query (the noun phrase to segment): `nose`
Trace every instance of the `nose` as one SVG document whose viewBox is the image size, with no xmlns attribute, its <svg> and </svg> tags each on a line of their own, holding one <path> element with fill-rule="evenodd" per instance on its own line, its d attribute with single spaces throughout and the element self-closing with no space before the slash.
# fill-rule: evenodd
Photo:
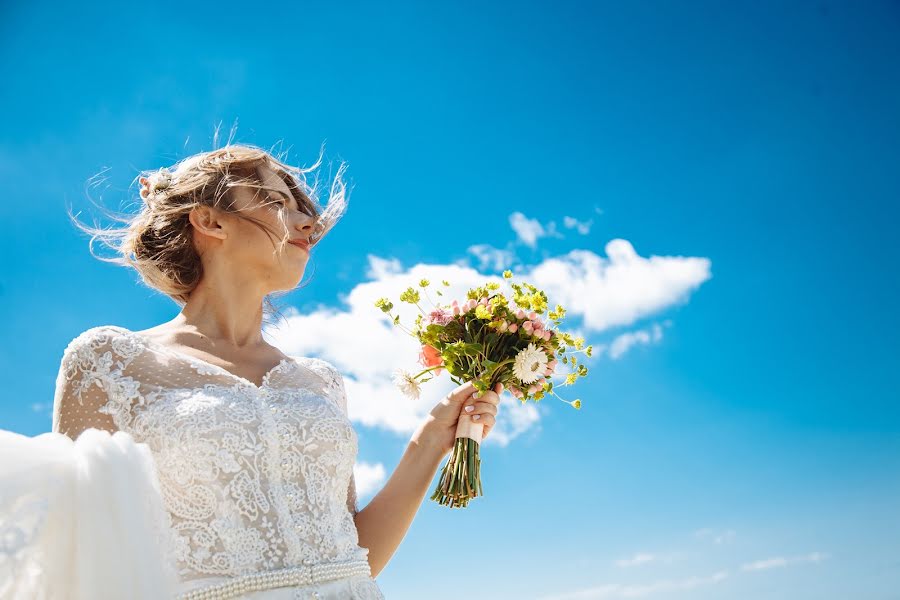
<svg viewBox="0 0 900 600">
<path fill-rule="evenodd" d="M 311 244 L 315 242 L 312 237 L 316 231 L 316 225 L 318 221 L 317 217 L 302 213 L 297 216 L 293 225 L 295 231 L 299 232 L 300 237 L 303 237 L 309 240 Z"/>
</svg>

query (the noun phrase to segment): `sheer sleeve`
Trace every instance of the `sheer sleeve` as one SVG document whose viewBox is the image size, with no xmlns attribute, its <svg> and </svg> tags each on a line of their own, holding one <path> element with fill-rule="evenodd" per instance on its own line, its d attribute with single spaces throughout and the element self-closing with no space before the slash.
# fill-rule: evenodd
<svg viewBox="0 0 900 600">
<path fill-rule="evenodd" d="M 328 390 L 344 414 L 349 420 L 346 391 L 343 377 L 336 367 L 329 362 L 319 358 L 311 358 L 306 360 L 305 364 L 325 380 Z M 348 486 L 346 502 L 348 510 L 354 517 L 359 511 L 357 504 L 357 493 L 355 481 L 355 476 L 352 472 Z"/>
<path fill-rule="evenodd" d="M 118 418 L 122 407 L 137 396 L 137 387 L 134 381 L 122 376 L 122 370 L 133 357 L 135 351 L 113 328 L 102 326 L 87 330 L 71 341 L 64 351 L 55 385 L 52 424 L 52 431 L 64 434 L 74 440 L 86 429 L 93 428 L 113 433 L 121 429 Z"/>
<path fill-rule="evenodd" d="M 337 391 L 336 395 L 338 402 L 344 413 L 349 418 L 347 406 L 347 399 L 344 381 L 342 374 L 333 366 L 329 364 L 330 369 L 333 373 L 333 381 Z M 347 496 L 347 506 L 350 513 L 354 516 L 359 512 L 357 501 L 357 494 L 355 482 L 355 474 L 351 474 Z"/>
</svg>

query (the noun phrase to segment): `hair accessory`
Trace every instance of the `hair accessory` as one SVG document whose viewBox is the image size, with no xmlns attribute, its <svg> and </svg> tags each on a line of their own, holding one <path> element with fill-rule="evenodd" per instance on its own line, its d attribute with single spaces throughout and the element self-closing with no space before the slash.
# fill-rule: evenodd
<svg viewBox="0 0 900 600">
<path fill-rule="evenodd" d="M 140 193 L 141 197 L 145 199 L 152 195 L 155 195 L 160 190 L 168 188 L 172 181 L 172 173 L 166 168 L 162 168 L 148 177 L 141 177 L 139 180 L 142 186 Z"/>
</svg>

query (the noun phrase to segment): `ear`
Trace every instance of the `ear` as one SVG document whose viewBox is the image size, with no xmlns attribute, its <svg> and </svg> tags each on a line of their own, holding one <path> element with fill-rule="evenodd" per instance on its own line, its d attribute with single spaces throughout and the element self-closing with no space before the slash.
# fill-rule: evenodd
<svg viewBox="0 0 900 600">
<path fill-rule="evenodd" d="M 223 226 L 221 213 L 212 207 L 204 205 L 193 207 L 189 214 L 189 220 L 197 233 L 224 240 L 228 236 Z"/>
</svg>

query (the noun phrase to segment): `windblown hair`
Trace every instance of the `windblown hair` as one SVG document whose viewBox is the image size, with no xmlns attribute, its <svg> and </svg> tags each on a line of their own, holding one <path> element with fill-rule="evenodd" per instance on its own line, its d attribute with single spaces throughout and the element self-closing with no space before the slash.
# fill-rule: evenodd
<svg viewBox="0 0 900 600">
<path fill-rule="evenodd" d="M 146 284 L 168 296 L 183 307 L 203 275 L 202 262 L 193 242 L 193 227 L 187 216 L 195 206 L 206 205 L 237 215 L 261 228 L 274 240 L 278 236 L 261 221 L 244 213 L 258 205 L 243 209 L 236 206 L 233 188 L 240 186 L 265 190 L 260 173 L 261 167 L 268 167 L 284 180 L 302 211 L 317 218 L 309 245 L 314 245 L 327 235 L 344 214 L 347 204 L 347 192 L 341 176 L 347 164 L 342 162 L 331 184 L 327 208 L 322 208 L 317 199 L 318 177 L 310 186 L 305 175 L 320 167 L 322 156 L 311 167 L 303 168 L 290 166 L 274 155 L 258 147 L 246 144 L 228 144 L 221 148 L 187 157 L 168 169 L 171 174 L 170 185 L 143 196 L 138 214 L 118 213 L 102 209 L 122 227 L 101 228 L 84 225 L 69 213 L 76 227 L 92 235 L 89 244 L 90 252 L 100 260 L 134 268 Z M 110 259 L 94 254 L 94 241 L 98 239 L 114 250 L 117 256 Z M 280 250 L 288 242 L 289 233 L 272 245 Z M 158 172 L 147 171 L 135 178 L 133 184 Z M 273 312 L 277 312 L 267 295 L 265 303 Z M 260 204 L 266 204 L 266 195 L 262 192 Z M 283 211 L 278 212 L 286 231 Z"/>
</svg>

